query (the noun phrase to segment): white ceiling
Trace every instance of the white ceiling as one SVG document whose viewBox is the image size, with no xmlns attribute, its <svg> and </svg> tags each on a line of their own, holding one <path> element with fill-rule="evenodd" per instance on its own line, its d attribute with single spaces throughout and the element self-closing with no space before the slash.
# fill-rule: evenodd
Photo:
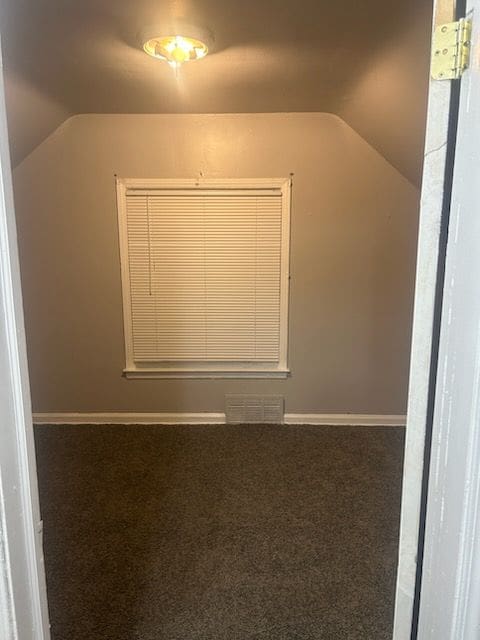
<svg viewBox="0 0 480 640">
<path fill-rule="evenodd" d="M 419 34 L 415 43 L 420 55 L 426 57 L 430 19 L 430 0 L 336 0 L 187 0 L 4 0 L 1 19 L 4 56 L 7 73 L 25 83 L 66 113 L 180 113 L 323 111 L 341 114 L 349 110 L 358 90 L 358 83 L 385 48 L 402 41 L 415 23 Z M 178 19 L 204 26 L 214 32 L 215 49 L 203 60 L 183 66 L 178 81 L 168 65 L 145 55 L 138 45 L 137 32 L 151 24 L 168 24 Z M 412 92 L 404 99 L 424 104 L 426 79 L 423 83 L 415 76 L 412 80 Z M 412 168 L 398 167 L 406 174 L 412 173 Z M 425 67 L 423 57 L 419 66 Z"/>
</svg>

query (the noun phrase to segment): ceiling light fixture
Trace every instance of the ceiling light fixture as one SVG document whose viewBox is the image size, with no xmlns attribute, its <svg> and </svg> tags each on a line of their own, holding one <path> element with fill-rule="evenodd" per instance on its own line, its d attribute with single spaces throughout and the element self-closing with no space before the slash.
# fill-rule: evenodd
<svg viewBox="0 0 480 640">
<path fill-rule="evenodd" d="M 211 34 L 205 30 L 190 26 L 177 26 L 173 32 L 176 35 L 157 35 L 162 32 L 160 29 L 149 29 L 142 34 L 142 45 L 145 52 L 149 55 L 155 58 L 166 61 L 170 66 L 177 70 L 184 63 L 200 59 L 206 56 L 209 50 L 212 41 Z"/>
</svg>

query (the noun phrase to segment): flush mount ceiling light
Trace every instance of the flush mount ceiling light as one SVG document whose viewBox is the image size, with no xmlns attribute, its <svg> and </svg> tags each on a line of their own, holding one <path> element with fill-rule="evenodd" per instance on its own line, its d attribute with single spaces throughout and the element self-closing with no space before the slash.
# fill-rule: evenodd
<svg viewBox="0 0 480 640">
<path fill-rule="evenodd" d="M 179 25 L 174 28 L 166 31 L 173 35 L 158 35 L 166 32 L 165 28 L 150 28 L 142 33 L 142 45 L 145 52 L 149 55 L 155 58 L 166 61 L 172 68 L 177 69 L 184 63 L 200 59 L 206 56 L 211 46 L 212 40 L 211 34 L 207 31 L 190 25 Z"/>
</svg>

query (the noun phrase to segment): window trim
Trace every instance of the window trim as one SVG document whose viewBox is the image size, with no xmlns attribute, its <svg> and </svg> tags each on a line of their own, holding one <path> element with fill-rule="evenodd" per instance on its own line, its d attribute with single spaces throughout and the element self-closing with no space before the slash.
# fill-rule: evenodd
<svg viewBox="0 0 480 640">
<path fill-rule="evenodd" d="M 288 345 L 289 291 L 290 269 L 289 260 L 290 248 L 291 178 L 273 178 L 247 179 L 243 178 L 205 179 L 166 179 L 162 178 L 144 179 L 116 177 L 117 210 L 118 218 L 124 332 L 126 365 L 123 371 L 125 377 L 143 379 L 166 378 L 286 378 L 290 372 L 287 363 Z M 128 236 L 126 206 L 127 190 L 179 190 L 202 190 L 207 188 L 216 189 L 251 189 L 280 190 L 282 199 L 282 215 L 280 281 L 280 314 L 279 361 L 262 365 L 252 362 L 224 363 L 186 363 L 172 362 L 172 366 L 160 366 L 140 365 L 134 361 L 133 338 L 133 329 L 131 319 L 130 281 L 128 263 Z"/>
</svg>

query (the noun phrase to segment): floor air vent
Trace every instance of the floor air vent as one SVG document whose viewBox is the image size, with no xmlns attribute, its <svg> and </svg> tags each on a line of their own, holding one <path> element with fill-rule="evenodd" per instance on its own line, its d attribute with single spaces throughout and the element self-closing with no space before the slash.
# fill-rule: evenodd
<svg viewBox="0 0 480 640">
<path fill-rule="evenodd" d="M 227 423 L 235 424 L 242 423 L 264 423 L 279 424 L 283 423 L 284 417 L 284 400 L 283 396 L 271 395 L 235 395 L 226 395 L 226 406 L 225 410 Z"/>
</svg>

